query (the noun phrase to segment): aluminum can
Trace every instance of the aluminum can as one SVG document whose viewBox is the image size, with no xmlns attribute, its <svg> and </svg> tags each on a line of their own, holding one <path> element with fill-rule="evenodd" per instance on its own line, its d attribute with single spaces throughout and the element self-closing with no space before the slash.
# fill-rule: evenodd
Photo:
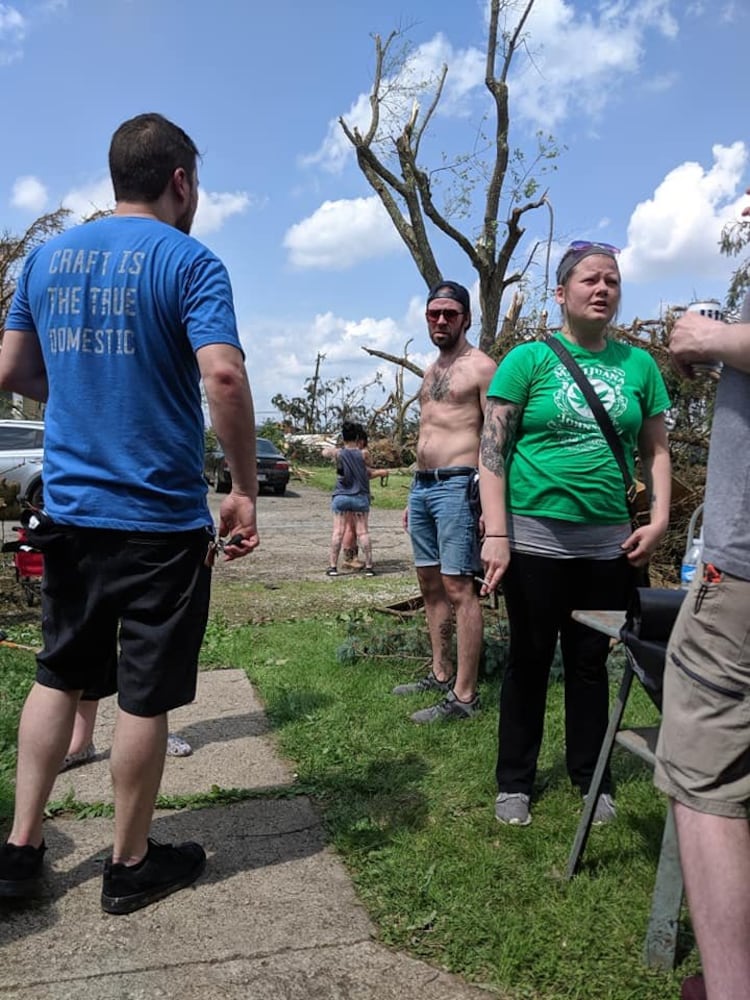
<svg viewBox="0 0 750 1000">
<path fill-rule="evenodd" d="M 701 301 L 697 301 L 689 304 L 686 309 L 687 312 L 696 312 L 713 320 L 724 321 L 724 314 L 718 299 L 708 299 Z M 716 379 L 721 371 L 723 366 L 721 362 L 707 362 L 692 365 L 694 372 L 701 374 L 706 374 Z"/>
</svg>

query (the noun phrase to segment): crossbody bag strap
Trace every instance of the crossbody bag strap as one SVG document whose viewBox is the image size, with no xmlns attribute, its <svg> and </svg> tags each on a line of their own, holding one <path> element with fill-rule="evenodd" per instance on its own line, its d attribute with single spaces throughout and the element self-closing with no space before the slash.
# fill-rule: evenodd
<svg viewBox="0 0 750 1000">
<path fill-rule="evenodd" d="M 637 489 L 628 467 L 622 442 L 607 411 L 583 371 L 562 342 L 553 336 L 545 338 L 545 343 L 553 351 L 568 370 L 583 394 L 616 460 L 624 482 L 626 501 L 631 520 L 636 518 L 635 502 Z"/>
</svg>

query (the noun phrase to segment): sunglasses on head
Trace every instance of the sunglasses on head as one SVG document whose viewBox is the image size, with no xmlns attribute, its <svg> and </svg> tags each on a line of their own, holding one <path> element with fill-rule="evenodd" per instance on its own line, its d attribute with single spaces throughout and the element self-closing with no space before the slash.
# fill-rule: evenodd
<svg viewBox="0 0 750 1000">
<path fill-rule="evenodd" d="M 608 243 L 593 241 L 578 240 L 572 242 L 567 248 L 566 253 L 579 251 L 592 248 L 598 248 L 609 253 L 615 254 L 619 254 L 620 249 Z"/>
<path fill-rule="evenodd" d="M 439 321 L 441 316 L 445 318 L 446 322 L 452 322 L 459 316 L 463 315 L 463 311 L 449 308 L 435 308 L 426 310 L 426 316 L 429 321 L 434 323 Z"/>
</svg>

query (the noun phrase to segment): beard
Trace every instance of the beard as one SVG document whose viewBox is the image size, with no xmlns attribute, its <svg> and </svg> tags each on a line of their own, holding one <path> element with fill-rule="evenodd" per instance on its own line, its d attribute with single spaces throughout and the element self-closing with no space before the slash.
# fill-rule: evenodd
<svg viewBox="0 0 750 1000">
<path fill-rule="evenodd" d="M 443 331 L 430 331 L 429 335 L 432 342 L 440 352 L 449 352 L 453 350 L 460 339 L 462 334 L 461 330 L 448 329 Z M 439 341 L 435 339 L 437 335 L 440 338 Z"/>
<path fill-rule="evenodd" d="M 175 220 L 175 228 L 188 236 L 190 233 L 195 213 L 190 207 Z"/>
</svg>

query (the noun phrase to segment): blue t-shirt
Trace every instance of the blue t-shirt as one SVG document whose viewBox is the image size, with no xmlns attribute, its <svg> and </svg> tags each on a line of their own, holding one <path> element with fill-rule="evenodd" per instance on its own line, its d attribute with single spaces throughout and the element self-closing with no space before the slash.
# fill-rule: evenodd
<svg viewBox="0 0 750 1000">
<path fill-rule="evenodd" d="M 204 428 L 196 350 L 203 346 L 222 342 L 240 348 L 229 278 L 224 265 L 202 244 L 169 225 L 149 218 L 113 216 L 75 227 L 34 250 L 25 263 L 5 326 L 38 337 L 48 375 L 49 397 L 45 413 L 44 490 L 46 509 L 55 522 L 85 527 L 154 532 L 188 530 L 210 524 L 203 467 Z"/>
</svg>

